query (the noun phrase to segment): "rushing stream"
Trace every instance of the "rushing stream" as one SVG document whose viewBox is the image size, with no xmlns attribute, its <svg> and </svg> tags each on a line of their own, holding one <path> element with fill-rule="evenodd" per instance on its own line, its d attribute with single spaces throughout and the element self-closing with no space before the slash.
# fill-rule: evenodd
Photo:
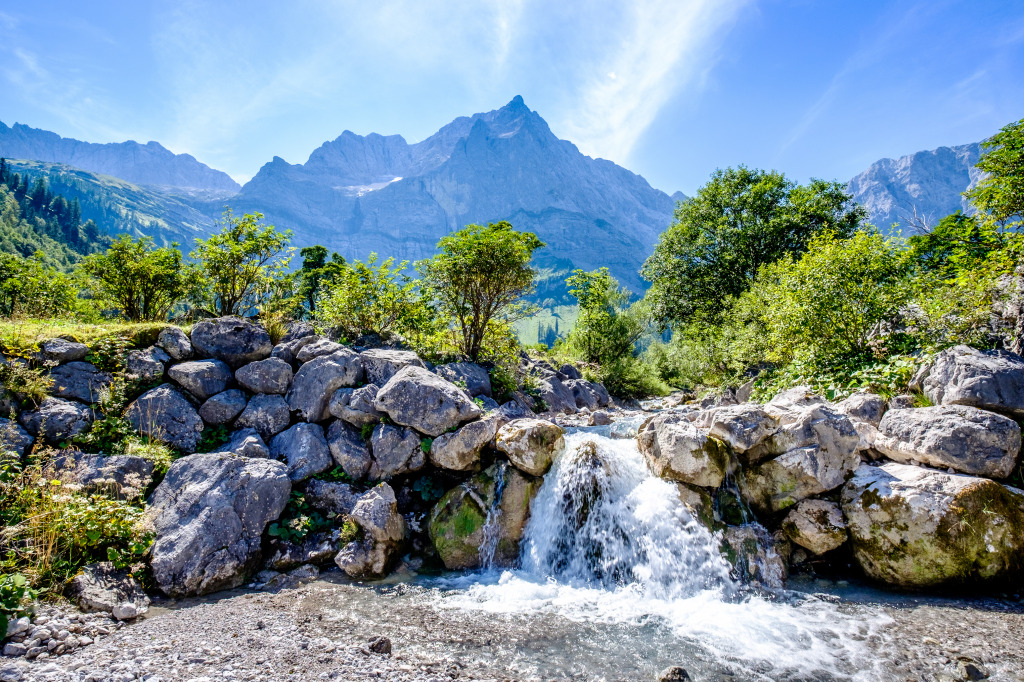
<svg viewBox="0 0 1024 682">
<path fill-rule="evenodd" d="M 778 680 L 874 679 L 879 632 L 888 618 L 794 592 L 756 592 L 730 578 L 730 567 L 718 551 L 719 539 L 690 517 L 672 484 L 652 476 L 632 439 L 614 439 L 589 429 L 567 434 L 567 448 L 548 474 L 532 506 L 518 568 L 417 579 L 414 586 L 399 588 L 402 598 L 441 612 L 463 633 L 487 628 L 487 646 L 468 646 L 466 654 L 493 658 L 493 663 L 524 677 L 590 679 L 648 679 L 667 664 L 684 665 L 696 679 Z"/>
</svg>

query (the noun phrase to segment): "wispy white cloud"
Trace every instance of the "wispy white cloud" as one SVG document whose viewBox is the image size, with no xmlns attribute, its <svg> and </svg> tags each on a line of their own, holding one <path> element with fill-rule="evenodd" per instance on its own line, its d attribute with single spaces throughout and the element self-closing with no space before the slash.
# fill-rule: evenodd
<svg viewBox="0 0 1024 682">
<path fill-rule="evenodd" d="M 620 163 L 626 162 L 636 142 L 653 121 L 667 101 L 683 87 L 699 85 L 727 32 L 749 0 L 638 0 L 629 5 L 613 44 L 609 46 L 606 57 L 590 65 L 588 77 L 583 80 L 573 108 L 565 114 L 559 128 L 586 153 L 611 159 Z"/>
</svg>

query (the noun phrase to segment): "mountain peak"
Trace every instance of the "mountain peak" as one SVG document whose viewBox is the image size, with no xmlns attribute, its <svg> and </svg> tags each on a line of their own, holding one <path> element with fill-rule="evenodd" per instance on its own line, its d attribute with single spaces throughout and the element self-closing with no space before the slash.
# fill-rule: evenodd
<svg viewBox="0 0 1024 682">
<path fill-rule="evenodd" d="M 529 108 L 525 104 L 525 102 L 522 96 L 518 94 L 503 108 L 510 111 L 521 111 L 530 112 Z"/>
</svg>

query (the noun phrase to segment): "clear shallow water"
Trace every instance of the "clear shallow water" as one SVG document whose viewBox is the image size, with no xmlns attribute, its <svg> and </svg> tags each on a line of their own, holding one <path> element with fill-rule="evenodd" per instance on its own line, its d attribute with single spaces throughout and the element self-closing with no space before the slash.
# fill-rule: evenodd
<svg viewBox="0 0 1024 682">
<path fill-rule="evenodd" d="M 668 665 L 684 665 L 696 679 L 781 680 L 877 680 L 881 631 L 891 619 L 875 610 L 836 604 L 793 592 L 755 593 L 734 581 L 718 551 L 719 539 L 689 517 L 672 484 L 651 476 L 633 440 L 617 440 L 581 430 L 567 436 L 567 450 L 548 475 L 533 504 L 518 569 L 424 577 L 385 591 L 392 600 L 389 607 L 430 632 L 420 645 L 436 655 L 452 655 L 506 679 L 648 679 Z"/>
</svg>

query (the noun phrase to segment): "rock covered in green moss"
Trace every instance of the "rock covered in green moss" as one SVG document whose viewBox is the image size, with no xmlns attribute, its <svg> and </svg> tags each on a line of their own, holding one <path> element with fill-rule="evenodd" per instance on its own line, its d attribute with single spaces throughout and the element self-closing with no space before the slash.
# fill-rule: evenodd
<svg viewBox="0 0 1024 682">
<path fill-rule="evenodd" d="M 856 560 L 869 577 L 901 587 L 919 588 L 1003 577 L 1024 567 L 1024 493 L 991 480 L 895 463 L 879 466 L 861 465 L 843 489 L 842 503 Z"/>
<path fill-rule="evenodd" d="M 430 513 L 429 533 L 439 556 L 448 569 L 471 569 L 483 566 L 481 548 L 485 539 L 485 526 L 489 512 L 494 509 L 495 528 L 497 540 L 494 547 L 493 566 L 510 566 L 519 555 L 519 544 L 529 517 L 530 505 L 541 484 L 541 479 L 525 475 L 512 467 L 496 464 L 445 494 Z M 499 476 L 504 476 L 501 497 L 495 509 L 495 500 Z"/>
<path fill-rule="evenodd" d="M 697 428 L 680 414 L 665 414 L 656 416 L 645 424 L 638 436 L 638 447 L 648 462 L 654 474 L 664 479 L 682 482 L 702 487 L 715 488 L 722 484 L 729 466 L 729 452 L 727 446 L 721 441 L 708 435 L 706 431 Z"/>
</svg>

